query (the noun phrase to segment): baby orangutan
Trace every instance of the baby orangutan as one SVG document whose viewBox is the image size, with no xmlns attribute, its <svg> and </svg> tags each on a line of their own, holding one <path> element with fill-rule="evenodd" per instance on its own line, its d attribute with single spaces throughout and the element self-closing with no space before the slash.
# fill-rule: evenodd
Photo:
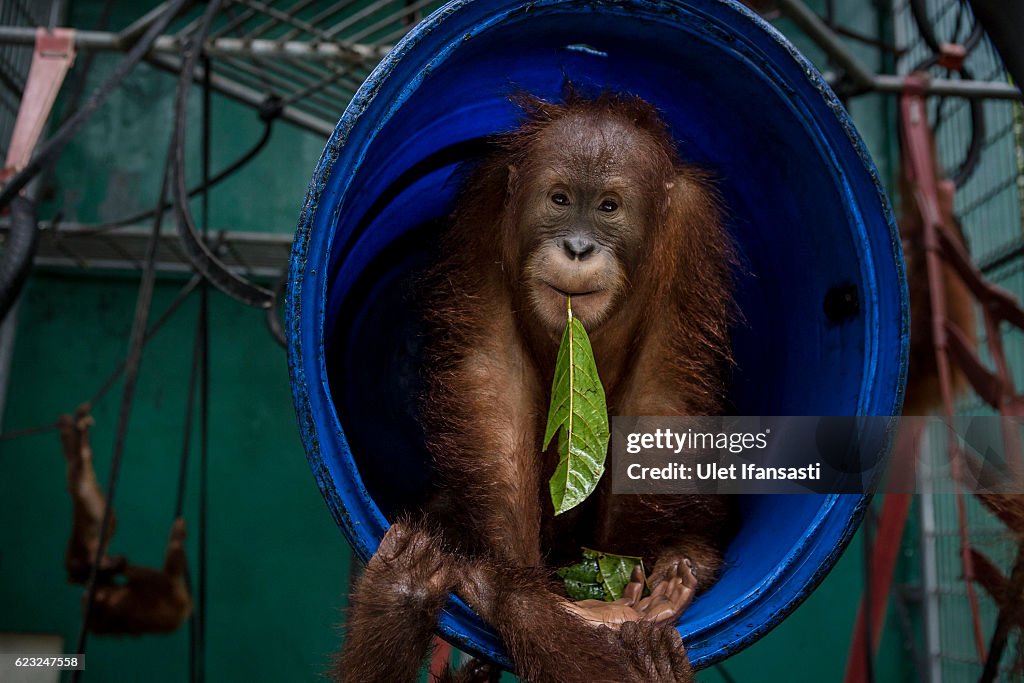
<svg viewBox="0 0 1024 683">
<path fill-rule="evenodd" d="M 589 334 L 611 415 L 720 415 L 730 354 L 729 325 L 734 310 L 730 282 L 733 252 L 708 175 L 677 160 L 672 140 L 654 107 L 639 99 L 608 94 L 590 100 L 570 92 L 561 105 L 521 97 L 526 121 L 499 140 L 498 151 L 482 162 L 465 184 L 442 245 L 444 257 L 432 268 L 426 313 L 431 343 L 422 418 L 442 489 L 420 520 L 394 524 L 353 592 L 347 639 L 334 673 L 337 681 L 414 681 L 448 592 L 461 596 L 501 637 L 520 677 L 535 683 L 571 683 L 577 681 L 691 682 L 693 676 L 675 623 L 694 595 L 716 581 L 724 547 L 734 533 L 737 516 L 726 496 L 612 495 L 608 476 L 582 505 L 556 517 L 546 483 L 559 459 L 555 447 L 544 452 L 542 439 L 557 351 L 566 319 L 567 299 Z M 651 595 L 642 598 L 644 575 L 636 571 L 621 601 L 572 603 L 549 575 L 551 568 L 579 560 L 581 546 L 644 558 Z M 478 670 L 453 674 L 451 680 L 484 680 Z"/>
<path fill-rule="evenodd" d="M 129 564 L 125 557 L 103 554 L 97 569 L 97 587 L 88 626 L 92 632 L 115 635 L 134 635 L 175 631 L 191 613 L 192 602 L 186 581 L 187 563 L 184 550 L 185 522 L 180 517 L 173 523 L 162 570 Z M 107 502 L 95 474 L 89 431 L 94 421 L 85 405 L 78 408 L 74 415 L 62 415 L 57 424 L 66 460 L 68 489 L 73 503 L 73 522 L 65 559 L 69 583 L 87 584 L 100 540 L 102 521 Z M 104 544 L 104 548 L 113 534 L 116 519 L 112 517 Z"/>
</svg>

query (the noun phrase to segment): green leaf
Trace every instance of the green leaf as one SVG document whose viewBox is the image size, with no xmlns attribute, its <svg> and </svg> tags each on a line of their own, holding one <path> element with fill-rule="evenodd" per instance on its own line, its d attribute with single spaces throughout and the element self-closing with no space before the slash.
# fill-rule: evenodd
<svg viewBox="0 0 1024 683">
<path fill-rule="evenodd" d="M 583 561 L 560 569 L 556 573 L 563 578 L 567 594 L 572 600 L 598 599 L 612 601 L 621 598 L 628 583 L 634 568 L 639 565 L 643 569 L 642 558 L 605 553 L 583 548 Z"/>
<path fill-rule="evenodd" d="M 599 377 L 590 341 L 582 324 L 571 313 L 571 298 L 568 303 L 568 320 L 559 348 L 552 387 L 551 399 L 543 447 L 547 448 L 557 433 L 559 462 L 549 484 L 556 515 L 571 509 L 581 503 L 594 491 L 603 473 L 609 438 L 609 426 L 605 393 Z"/>
<path fill-rule="evenodd" d="M 599 584 L 598 576 L 599 566 L 595 553 L 589 551 L 585 551 L 583 560 L 579 563 L 561 568 L 556 573 L 564 579 L 582 583 Z"/>
<path fill-rule="evenodd" d="M 583 582 L 565 578 L 564 582 L 567 595 L 574 601 L 593 599 L 598 600 L 606 600 L 606 592 L 603 585 L 599 583 Z"/>
<path fill-rule="evenodd" d="M 608 554 L 600 554 L 598 558 L 599 570 L 599 577 L 610 600 L 615 600 L 621 598 L 625 588 L 629 583 L 631 574 L 637 565 L 643 566 L 641 558 L 637 557 Z"/>
</svg>

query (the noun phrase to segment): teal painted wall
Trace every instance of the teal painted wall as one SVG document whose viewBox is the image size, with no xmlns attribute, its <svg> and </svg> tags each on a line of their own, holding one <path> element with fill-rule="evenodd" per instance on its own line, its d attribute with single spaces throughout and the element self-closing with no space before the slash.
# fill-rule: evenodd
<svg viewBox="0 0 1024 683">
<path fill-rule="evenodd" d="M 265 331 L 262 314 L 212 294 L 208 622 L 207 666 L 210 680 L 314 680 L 339 640 L 336 631 L 347 583 L 349 550 L 322 502 L 306 464 L 294 424 L 284 355 Z M 136 277 L 48 271 L 34 274 L 21 304 L 4 431 L 48 423 L 89 396 L 125 354 L 137 283 Z M 78 626 L 80 588 L 66 585 L 61 561 L 71 518 L 61 454 L 55 433 L 0 443 L 0 631 L 56 632 L 73 642 Z M 60 161 L 47 211 L 62 210 L 65 219 L 86 222 L 111 219 L 154 204 L 170 130 L 174 79 L 143 66 L 97 116 Z M 146 349 L 116 503 L 121 523 L 111 548 L 138 563 L 159 564 L 171 518 L 196 309 L 191 300 Z M 725 664 L 736 681 L 824 682 L 841 680 L 857 603 L 862 591 L 860 539 L 856 540 L 821 587 L 794 615 L 761 641 Z M 280 123 L 269 146 L 255 162 L 212 192 L 211 227 L 290 233 L 323 140 Z M 86 681 L 182 681 L 187 676 L 187 640 L 184 630 L 174 635 L 126 639 L 90 638 Z M 227 164 L 259 137 L 262 127 L 253 111 L 216 97 L 213 126 L 213 169 Z M 105 482 L 116 420 L 118 388 L 96 407 L 95 450 L 100 479 Z M 863 101 L 853 110 L 885 172 L 890 142 L 879 101 Z M 879 663 L 879 681 L 905 680 L 907 664 L 896 639 L 888 636 Z M 188 504 L 190 559 L 195 567 L 197 459 L 192 459 Z M 92 27 L 102 2 L 79 0 L 71 5 L 71 25 Z M 153 312 L 160 312 L 184 281 L 170 276 L 160 278 Z M 198 98 L 193 103 L 189 150 L 193 163 L 198 157 Z M 142 9 L 115 2 L 115 28 L 130 21 Z M 92 83 L 115 62 L 114 56 L 98 58 Z M 699 677 L 709 683 L 726 679 L 710 670 Z M 870 11 L 856 21 L 874 22 Z"/>
<path fill-rule="evenodd" d="M 208 526 L 208 680 L 313 680 L 337 640 L 331 628 L 338 620 L 346 585 L 349 551 L 325 509 L 307 468 L 295 430 L 283 353 L 263 331 L 261 314 L 216 294 L 212 296 L 211 388 Z M 34 277 L 22 306 L 5 426 L 49 423 L 92 393 L 122 358 L 134 305 L 134 280 L 56 275 Z M 0 515 L 0 630 L 63 633 L 70 650 L 78 631 L 81 589 L 64 583 L 63 556 L 72 510 L 65 489 L 63 459 L 56 434 L 46 434 L 0 445 Z M 116 502 L 120 524 L 111 549 L 142 565 L 159 566 L 173 513 L 187 384 L 197 304 L 188 303 L 146 349 Z M 90 637 L 87 681 L 179 681 L 187 679 L 187 638 L 185 629 L 173 635 L 125 639 Z M 94 446 L 99 480 L 106 482 L 119 399 L 117 388 L 95 408 Z M 198 458 L 193 456 L 188 495 L 189 557 L 195 569 Z M 153 307 L 159 312 L 168 304 L 181 284 L 172 280 L 160 283 Z"/>
<path fill-rule="evenodd" d="M 208 680 L 315 680 L 338 643 L 337 627 L 345 601 L 350 552 L 327 512 L 309 471 L 295 427 L 284 353 L 265 330 L 263 315 L 214 292 L 211 296 L 211 386 L 209 482 L 207 660 Z M 3 430 L 51 422 L 90 396 L 125 355 L 138 277 L 40 270 L 32 277 L 21 302 Z M 71 505 L 65 489 L 63 460 L 56 433 L 0 443 L 0 631 L 61 633 L 71 650 L 79 627 L 81 588 L 65 583 L 62 558 L 70 526 Z M 175 78 L 142 65 L 61 157 L 42 217 L 61 211 L 65 221 L 93 222 L 117 218 L 155 205 L 170 132 Z M 120 525 L 111 548 L 139 564 L 160 565 L 173 510 L 197 307 L 195 294 L 145 350 L 116 502 Z M 210 195 L 212 228 L 290 233 L 324 140 L 279 122 L 267 147 L 242 173 L 225 181 Z M 173 635 L 125 639 L 90 637 L 86 681 L 187 681 L 188 641 L 185 628 Z M 250 147 L 264 130 L 254 111 L 222 98 L 214 99 L 212 168 L 216 171 Z M 95 408 L 94 438 L 98 476 L 106 483 L 120 395 L 120 383 Z M 189 524 L 188 552 L 194 574 L 196 564 L 198 451 L 193 450 L 186 513 Z M 190 184 L 199 180 L 199 96 L 192 99 L 189 138 Z M 72 2 L 69 25 L 93 27 L 103 2 Z M 162 275 L 153 306 L 154 318 L 170 301 L 185 280 Z M 115 2 L 113 29 L 126 25 L 143 10 L 135 3 Z M 118 60 L 117 55 L 99 54 L 88 83 L 94 88 Z"/>
</svg>

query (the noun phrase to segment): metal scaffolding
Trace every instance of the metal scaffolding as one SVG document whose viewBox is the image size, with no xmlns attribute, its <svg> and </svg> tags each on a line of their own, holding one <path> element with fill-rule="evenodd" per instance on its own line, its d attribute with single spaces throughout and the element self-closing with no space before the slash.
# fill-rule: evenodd
<svg viewBox="0 0 1024 683">
<path fill-rule="evenodd" d="M 205 43 L 204 54 L 209 57 L 213 73 L 211 85 L 220 93 L 256 108 L 270 95 L 280 98 L 285 108 L 281 118 L 318 134 L 328 135 L 358 87 L 381 58 L 427 12 L 442 4 L 434 0 L 342 0 L 335 2 L 301 0 L 288 4 L 243 0 L 229 0 Z M 197 28 L 201 7 L 193 9 L 174 23 L 172 31 L 158 39 L 147 59 L 152 65 L 176 74 L 181 68 L 181 52 Z M 130 47 L 146 26 L 166 8 L 163 3 L 120 32 L 77 30 L 74 41 L 78 50 L 123 51 Z M 36 40 L 33 27 L 0 24 L 0 45 L 30 45 Z M 202 69 L 196 69 L 197 80 L 202 78 Z"/>
<path fill-rule="evenodd" d="M 444 4 L 439 0 L 226 0 L 203 44 L 205 60 L 196 66 L 192 77 L 199 82 L 204 78 L 204 64 L 209 64 L 211 89 L 258 110 L 272 100 L 280 109 L 280 118 L 323 137 L 329 135 L 351 98 L 376 64 L 425 14 Z M 898 93 L 903 87 L 902 73 L 876 73 L 861 62 L 848 47 L 847 39 L 799 0 L 779 0 L 778 8 L 827 53 L 837 72 L 826 75 L 843 97 L 854 97 L 871 92 Z M 132 234 L 123 230 L 91 231 L 65 227 L 63 237 L 46 236 L 51 227 L 41 226 L 43 250 L 39 264 L 104 266 L 135 269 L 137 261 L 116 258 L 116 253 L 132 253 Z M 155 67 L 174 74 L 181 72 L 184 51 L 199 27 L 204 3 L 195 3 L 156 40 L 145 60 Z M 74 30 L 74 42 L 78 51 L 126 51 L 167 8 L 165 1 L 120 31 Z M 1021 97 L 1019 89 L 1002 79 L 972 80 L 935 77 L 928 88 L 933 95 L 1007 100 Z M 5 54 L 32 54 L 29 46 L 37 40 L 33 22 L 15 22 L 0 16 L 0 77 Z M 0 106 L 17 107 L 17 88 L 0 87 Z M 180 259 L 160 260 L 160 269 L 179 270 Z M 70 248 L 82 249 L 86 239 L 99 240 L 83 254 L 69 255 Z M 224 244 L 230 245 L 238 233 L 226 233 Z M 270 265 L 262 263 L 255 269 L 267 273 Z M 46 250 L 62 245 L 63 255 Z M 0 224 L 0 237 L 7 229 Z M 20 7 L 16 2 L 4 8 Z"/>
</svg>

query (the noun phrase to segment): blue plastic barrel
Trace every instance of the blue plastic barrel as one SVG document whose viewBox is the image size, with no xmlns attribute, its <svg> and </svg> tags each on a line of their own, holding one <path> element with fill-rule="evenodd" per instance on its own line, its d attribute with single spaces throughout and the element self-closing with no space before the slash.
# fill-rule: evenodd
<svg viewBox="0 0 1024 683">
<path fill-rule="evenodd" d="M 900 410 L 906 356 L 907 308 L 901 253 L 891 211 L 867 152 L 847 114 L 818 73 L 778 32 L 736 2 L 711 0 L 487 0 L 456 0 L 420 23 L 389 53 L 354 96 L 327 145 L 310 184 L 293 247 L 288 296 L 289 363 L 299 425 L 315 478 L 336 521 L 360 557 L 369 559 L 389 525 L 386 516 L 425 497 L 431 472 L 414 412 L 419 375 L 414 275 L 427 261 L 458 189 L 458 164 L 479 155 L 482 138 L 515 127 L 519 113 L 508 97 L 519 90 L 557 100 L 567 79 L 592 93 L 605 89 L 641 96 L 661 109 L 683 157 L 716 173 L 743 261 L 739 297 L 745 320 L 732 333 L 737 364 L 732 397 L 736 415 L 891 415 Z M 868 500 L 860 496 L 791 495 L 742 498 L 743 527 L 727 551 L 728 567 L 718 583 L 693 603 L 678 625 L 695 665 L 706 666 L 755 641 L 791 612 L 827 574 L 856 529 Z M 442 615 L 441 633 L 464 649 L 508 665 L 500 640 L 455 598 Z"/>
</svg>

